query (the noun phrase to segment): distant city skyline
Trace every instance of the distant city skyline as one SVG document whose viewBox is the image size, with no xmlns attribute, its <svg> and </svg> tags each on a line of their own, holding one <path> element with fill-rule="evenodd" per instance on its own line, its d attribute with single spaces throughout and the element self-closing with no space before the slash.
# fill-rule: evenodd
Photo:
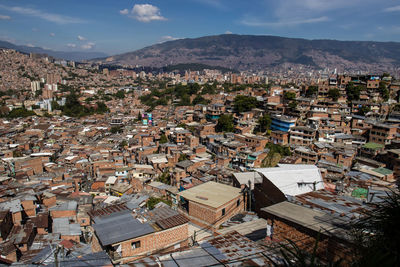
<svg viewBox="0 0 400 267">
<path fill-rule="evenodd" d="M 102 0 L 70 1 L 53 1 L 45 0 L 29 1 L 2 0 L 0 4 L 0 40 L 8 41 L 19 45 L 35 46 L 60 51 L 95 51 L 104 52 L 110 55 L 136 50 L 157 43 L 182 38 L 193 38 L 210 35 L 227 34 L 273 35 L 311 39 L 332 39 L 343 40 L 400 41 L 400 2 L 391 0 L 282 0 L 278 1 L 262 0 L 239 1 L 235 0 L 184 0 L 108 1 Z"/>
</svg>

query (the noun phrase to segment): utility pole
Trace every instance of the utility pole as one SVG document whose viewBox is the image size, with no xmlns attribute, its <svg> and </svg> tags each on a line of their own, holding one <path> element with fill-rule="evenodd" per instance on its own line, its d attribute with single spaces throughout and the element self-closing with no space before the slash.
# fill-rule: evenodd
<svg viewBox="0 0 400 267">
<path fill-rule="evenodd" d="M 252 201 L 251 192 L 251 182 L 249 179 L 248 182 L 249 186 L 248 191 L 249 207 L 249 211 L 251 212 L 251 205 Z M 255 176 L 255 171 L 254 174 Z"/>
<path fill-rule="evenodd" d="M 60 249 L 61 248 L 57 246 L 54 252 L 54 257 L 55 259 L 54 264 L 55 262 L 55 267 L 59 267 L 58 257 L 58 253 Z"/>
</svg>

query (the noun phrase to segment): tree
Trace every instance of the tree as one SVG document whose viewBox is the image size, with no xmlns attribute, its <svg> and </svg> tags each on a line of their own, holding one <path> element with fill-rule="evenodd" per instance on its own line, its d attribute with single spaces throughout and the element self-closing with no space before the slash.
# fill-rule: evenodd
<svg viewBox="0 0 400 267">
<path fill-rule="evenodd" d="M 360 95 L 362 87 L 358 86 L 354 86 L 354 84 L 353 82 L 349 82 L 346 87 L 346 91 L 347 99 L 349 102 L 356 101 L 360 99 Z"/>
<path fill-rule="evenodd" d="M 239 95 L 235 97 L 233 104 L 235 112 L 239 113 L 241 112 L 245 112 L 249 111 L 257 106 L 257 99 L 254 97 Z"/>
<path fill-rule="evenodd" d="M 270 129 L 271 124 L 272 122 L 271 118 L 269 114 L 265 114 L 265 115 L 259 118 L 258 120 L 258 124 L 256 128 L 255 127 L 255 132 L 259 132 L 263 133 Z"/>
<path fill-rule="evenodd" d="M 222 114 L 218 120 L 217 124 L 215 127 L 216 132 L 233 132 L 234 130 L 233 116 L 231 115 Z"/>
<path fill-rule="evenodd" d="M 160 176 L 158 179 L 158 181 L 163 183 L 166 184 L 170 185 L 171 183 L 171 177 L 168 171 L 164 171 Z"/>
<path fill-rule="evenodd" d="M 112 134 L 121 133 L 123 131 L 121 127 L 122 126 L 115 126 L 111 127 L 110 131 Z"/>
<path fill-rule="evenodd" d="M 269 149 L 268 155 L 266 156 L 262 162 L 262 167 L 275 167 L 278 163 L 282 157 L 290 156 L 292 154 L 289 147 L 283 146 L 278 144 L 268 143 L 267 143 L 265 147 L 265 148 Z"/>
<path fill-rule="evenodd" d="M 141 112 L 139 112 L 137 117 L 137 121 L 141 121 L 142 120 L 142 116 Z"/>
<path fill-rule="evenodd" d="M 306 97 L 310 97 L 315 96 L 318 92 L 318 86 L 309 86 L 306 92 Z"/>
<path fill-rule="evenodd" d="M 160 139 L 159 143 L 162 144 L 163 144 L 168 142 L 168 139 L 166 135 L 164 134 L 162 134 L 160 138 Z"/>
<path fill-rule="evenodd" d="M 379 91 L 382 98 L 385 102 L 389 99 L 389 89 L 388 91 L 387 87 L 386 83 L 385 83 L 381 81 L 379 84 Z"/>
<path fill-rule="evenodd" d="M 194 105 L 201 104 L 206 105 L 210 103 L 212 101 L 204 99 L 201 95 L 198 95 L 193 99 L 192 104 Z"/>
<path fill-rule="evenodd" d="M 298 102 L 296 101 L 291 101 L 288 105 L 288 106 L 291 110 L 295 110 L 298 104 Z"/>
<path fill-rule="evenodd" d="M 29 117 L 32 116 L 36 115 L 36 113 L 32 111 L 29 111 L 24 107 L 20 108 L 18 108 L 14 109 L 7 114 L 6 117 L 11 118 Z"/>
<path fill-rule="evenodd" d="M 97 107 L 96 112 L 101 114 L 105 113 L 109 111 L 109 109 L 104 102 L 99 101 L 96 103 Z"/>
<path fill-rule="evenodd" d="M 339 89 L 335 88 L 333 88 L 329 90 L 328 93 L 328 97 L 332 99 L 333 101 L 337 101 L 340 96 L 340 92 Z"/>
<path fill-rule="evenodd" d="M 123 90 L 119 90 L 115 95 L 115 97 L 119 98 L 120 99 L 126 98 L 125 97 L 125 92 Z"/>
<path fill-rule="evenodd" d="M 128 143 L 126 140 L 124 140 L 120 142 L 119 147 L 121 149 L 122 149 L 129 144 Z"/>
<path fill-rule="evenodd" d="M 188 159 L 188 156 L 185 154 L 181 154 L 178 159 L 178 162 L 184 161 Z"/>
<path fill-rule="evenodd" d="M 365 116 L 367 113 L 371 111 L 370 107 L 368 106 L 363 105 L 358 111 L 356 114 L 361 116 Z"/>
<path fill-rule="evenodd" d="M 358 252 L 358 256 L 354 266 L 400 266 L 400 230 L 397 223 L 400 221 L 400 196 L 398 192 L 393 191 L 388 193 L 388 195 L 384 201 L 376 203 L 377 207 L 374 209 L 366 213 L 364 217 L 353 225 L 353 237 L 357 245 Z"/>
<path fill-rule="evenodd" d="M 294 100 L 296 97 L 296 93 L 294 92 L 288 91 L 284 93 L 284 99 L 287 100 Z"/>
</svg>

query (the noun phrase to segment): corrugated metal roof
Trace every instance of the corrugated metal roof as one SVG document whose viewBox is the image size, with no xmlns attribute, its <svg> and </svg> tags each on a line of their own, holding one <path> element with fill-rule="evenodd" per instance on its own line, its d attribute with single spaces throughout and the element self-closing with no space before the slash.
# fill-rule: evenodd
<svg viewBox="0 0 400 267">
<path fill-rule="evenodd" d="M 125 210 L 118 213 L 115 213 L 109 216 L 98 219 L 96 223 L 93 226 L 95 230 L 96 234 L 100 241 L 104 245 L 108 245 L 120 242 L 149 234 L 154 232 L 154 229 L 147 223 L 141 223 L 138 219 L 134 218 L 129 210 Z"/>
<path fill-rule="evenodd" d="M 314 181 L 315 183 L 315 189 L 318 190 L 324 188 L 322 177 L 320 172 L 317 166 L 313 165 L 289 164 L 279 164 L 279 167 L 255 169 L 270 181 L 280 190 L 287 196 L 294 196 L 306 193 L 314 190 Z"/>
</svg>

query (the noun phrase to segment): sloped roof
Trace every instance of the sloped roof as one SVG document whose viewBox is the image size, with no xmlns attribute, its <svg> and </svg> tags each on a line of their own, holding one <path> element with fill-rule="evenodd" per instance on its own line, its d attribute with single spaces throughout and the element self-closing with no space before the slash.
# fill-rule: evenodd
<svg viewBox="0 0 400 267">
<path fill-rule="evenodd" d="M 317 166 L 313 165 L 293 164 L 279 164 L 279 167 L 269 168 L 265 168 L 255 169 L 257 171 L 276 186 L 280 190 L 287 196 L 294 196 L 325 188 L 324 187 L 322 177 L 320 172 Z M 313 187 L 315 182 L 315 188 Z"/>
</svg>

